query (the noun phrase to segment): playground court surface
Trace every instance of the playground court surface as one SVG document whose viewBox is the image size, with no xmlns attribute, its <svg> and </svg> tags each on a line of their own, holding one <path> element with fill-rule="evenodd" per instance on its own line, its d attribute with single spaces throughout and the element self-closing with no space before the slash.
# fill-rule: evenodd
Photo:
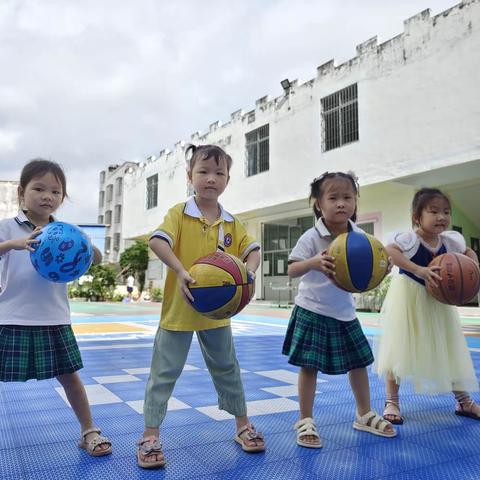
<svg viewBox="0 0 480 480">
<path fill-rule="evenodd" d="M 296 447 L 293 425 L 298 418 L 297 368 L 289 365 L 280 351 L 290 311 L 263 304 L 252 304 L 232 322 L 251 420 L 266 437 L 267 451 L 260 454 L 246 454 L 233 440 L 234 420 L 216 407 L 217 398 L 198 346 L 194 340 L 184 371 L 175 388 L 161 433 L 167 464 L 164 470 L 148 471 L 136 467 L 134 445 L 143 429 L 142 412 L 144 389 L 148 374 L 154 335 L 158 322 L 160 305 L 156 304 L 106 304 L 73 302 L 72 306 L 74 327 L 80 346 L 85 367 L 80 372 L 90 399 L 95 421 L 112 440 L 114 453 L 107 457 L 93 458 L 77 448 L 78 425 L 58 383 L 54 380 L 36 382 L 0 384 L 0 480 L 60 479 L 227 479 L 381 479 L 402 480 L 425 479 L 480 479 L 480 422 L 455 415 L 452 395 L 430 397 L 415 395 L 409 385 L 402 386 L 401 401 L 405 422 L 395 439 L 386 439 L 353 430 L 354 404 L 346 376 L 329 376 L 320 374 L 315 403 L 315 417 L 325 447 L 316 450 Z M 477 373 L 480 367 L 480 309 L 461 309 L 462 322 Z M 383 381 L 371 373 L 370 378 L 373 407 L 381 413 L 384 399 Z M 369 340 L 378 333 L 378 314 L 358 313 Z"/>
</svg>

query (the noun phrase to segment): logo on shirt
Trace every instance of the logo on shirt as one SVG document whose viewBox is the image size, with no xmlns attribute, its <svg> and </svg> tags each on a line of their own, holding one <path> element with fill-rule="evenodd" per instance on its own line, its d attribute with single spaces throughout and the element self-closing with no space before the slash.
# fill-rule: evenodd
<svg viewBox="0 0 480 480">
<path fill-rule="evenodd" d="M 227 247 L 231 246 L 232 244 L 233 239 L 231 233 L 227 233 L 224 238 L 224 245 Z"/>
</svg>

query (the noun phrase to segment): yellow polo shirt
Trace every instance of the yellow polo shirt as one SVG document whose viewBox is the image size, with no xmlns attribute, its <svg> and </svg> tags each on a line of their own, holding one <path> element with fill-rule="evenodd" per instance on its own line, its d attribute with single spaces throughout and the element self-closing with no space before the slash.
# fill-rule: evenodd
<svg viewBox="0 0 480 480">
<path fill-rule="evenodd" d="M 199 210 L 193 196 L 186 202 L 178 204 L 169 210 L 163 222 L 150 238 L 158 237 L 168 242 L 174 253 L 187 271 L 198 258 L 216 252 L 219 246 L 227 253 L 234 255 L 244 260 L 252 250 L 260 248 L 259 244 L 248 234 L 240 221 L 227 212 L 220 206 L 221 214 L 219 219 L 210 225 Z M 200 314 L 187 304 L 180 294 L 175 273 L 168 269 L 164 292 L 161 315 L 160 326 L 166 330 L 183 331 L 193 331 L 210 329 L 230 325 L 230 319 L 218 320 L 212 320 Z"/>
</svg>

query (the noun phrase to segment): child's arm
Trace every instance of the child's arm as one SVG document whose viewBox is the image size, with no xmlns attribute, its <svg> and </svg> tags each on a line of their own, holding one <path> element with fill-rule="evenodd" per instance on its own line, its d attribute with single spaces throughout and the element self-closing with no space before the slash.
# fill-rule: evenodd
<svg viewBox="0 0 480 480">
<path fill-rule="evenodd" d="M 176 273 L 180 291 L 184 299 L 189 303 L 193 302 L 193 297 L 188 288 L 188 283 L 195 283 L 195 280 L 191 277 L 173 251 L 168 243 L 160 238 L 156 237 L 150 239 L 149 244 L 150 247 L 160 260 Z"/>
<path fill-rule="evenodd" d="M 34 248 L 31 246 L 39 242 L 35 238 L 41 231 L 41 227 L 37 227 L 30 235 L 26 237 L 8 240 L 0 243 L 0 256 L 12 250 L 27 250 L 33 253 Z"/>
<path fill-rule="evenodd" d="M 255 250 L 251 251 L 247 256 L 245 260 L 246 265 L 246 269 L 252 278 L 252 280 L 254 280 L 256 275 L 255 273 L 258 268 L 260 264 L 260 253 L 259 248 Z"/>
<path fill-rule="evenodd" d="M 409 272 L 422 279 L 427 283 L 433 286 L 437 286 L 435 280 L 441 280 L 440 275 L 435 272 L 442 268 L 438 266 L 430 267 L 423 267 L 416 264 L 407 258 L 396 244 L 390 244 L 386 246 L 387 254 L 392 258 L 394 264 L 400 268 Z"/>
<path fill-rule="evenodd" d="M 292 278 L 294 278 L 302 276 L 311 270 L 317 270 L 332 278 L 335 274 L 335 270 L 334 257 L 327 255 L 327 251 L 325 251 L 305 260 L 294 261 L 288 265 L 288 275 Z"/>
<path fill-rule="evenodd" d="M 102 259 L 102 254 L 98 248 L 96 246 L 92 245 L 93 247 L 93 259 L 92 264 L 96 265 L 100 263 Z"/>
<path fill-rule="evenodd" d="M 479 265 L 479 260 L 475 251 L 472 249 L 468 247 L 467 248 L 464 254 L 470 258 L 478 265 Z"/>
</svg>

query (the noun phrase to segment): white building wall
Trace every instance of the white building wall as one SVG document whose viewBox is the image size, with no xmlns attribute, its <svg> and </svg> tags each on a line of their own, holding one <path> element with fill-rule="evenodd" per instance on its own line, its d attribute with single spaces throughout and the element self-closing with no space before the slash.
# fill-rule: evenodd
<svg viewBox="0 0 480 480">
<path fill-rule="evenodd" d="M 17 191 L 19 183 L 15 181 L 0 181 L 0 219 L 8 218 L 15 216 L 19 209 Z"/>
<path fill-rule="evenodd" d="M 247 113 L 240 110 L 232 114 L 229 123 L 213 122 L 206 134 L 193 133 L 191 142 L 219 144 L 234 158 L 230 184 L 220 200 L 227 210 L 242 217 L 246 221 L 248 230 L 260 239 L 262 222 L 311 212 L 306 201 L 310 181 L 325 170 L 336 171 L 354 170 L 359 177 L 362 188 L 384 182 L 390 182 L 431 170 L 480 160 L 480 98 L 478 91 L 480 63 L 480 3 L 475 0 L 465 0 L 461 3 L 434 17 L 425 11 L 405 21 L 404 32 L 379 46 L 375 37 L 357 46 L 357 56 L 339 66 L 330 61 L 319 67 L 315 78 L 301 85 L 294 83 L 291 93 L 270 100 L 266 97 L 257 100 L 255 109 Z M 158 159 L 138 168 L 125 178 L 123 237 L 128 238 L 144 235 L 154 229 L 162 220 L 169 207 L 186 198 L 184 144 L 179 142 L 171 153 L 162 152 Z M 322 153 L 321 146 L 321 115 L 320 102 L 322 98 L 354 83 L 358 84 L 359 141 Z M 408 208 L 399 216 L 399 201 L 408 206 L 414 187 L 399 187 L 394 193 L 390 185 L 386 184 L 361 195 L 360 214 L 382 211 L 380 230 L 384 233 L 410 226 Z M 245 177 L 245 133 L 269 123 L 269 170 L 250 177 Z M 146 177 L 159 173 L 159 199 L 157 207 L 147 211 L 145 207 Z M 384 195 L 379 206 L 378 195 Z"/>
</svg>

